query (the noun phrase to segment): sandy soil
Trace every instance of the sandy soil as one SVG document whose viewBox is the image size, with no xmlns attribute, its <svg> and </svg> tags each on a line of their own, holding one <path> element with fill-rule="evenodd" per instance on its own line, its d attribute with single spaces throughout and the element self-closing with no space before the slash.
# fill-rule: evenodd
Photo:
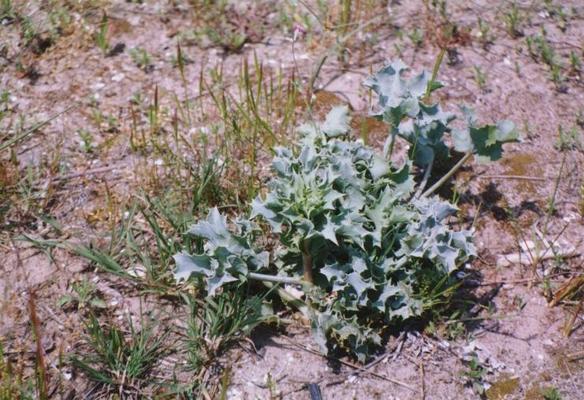
<svg viewBox="0 0 584 400">
<path fill-rule="evenodd" d="M 488 399 L 538 399 L 545 388 L 556 387 L 566 400 L 584 397 L 584 359 L 573 361 L 569 356 L 584 351 L 584 313 L 577 317 L 569 338 L 563 332 L 573 308 L 566 306 L 549 307 L 544 286 L 531 284 L 532 267 L 516 262 L 506 263 L 501 255 L 515 256 L 547 224 L 546 236 L 572 255 L 558 263 L 552 259 L 537 265 L 537 274 L 548 276 L 553 291 L 570 278 L 581 273 L 584 232 L 582 206 L 584 139 L 578 115 L 584 112 L 584 86 L 580 75 L 567 73 L 560 89 L 551 81 L 548 67 L 527 55 L 524 37 L 510 38 L 502 23 L 509 2 L 453 1 L 448 3 L 449 17 L 459 25 L 471 27 L 469 42 L 456 46 L 456 52 L 441 69 L 439 77 L 446 85 L 441 98 L 451 104 L 465 103 L 474 106 L 484 122 L 510 118 L 521 127 L 524 142 L 507 146 L 504 160 L 498 164 L 467 166 L 453 185 L 460 196 L 461 219 L 466 227 L 476 219 L 476 242 L 480 256 L 469 269 L 466 284 L 479 305 L 471 321 L 465 321 L 467 333 L 454 339 L 411 331 L 391 338 L 383 355 L 364 370 L 318 356 L 308 328 L 300 321 L 275 332 L 263 328 L 252 336 L 254 346 L 245 343 L 222 357 L 221 364 L 232 370 L 228 399 L 307 398 L 306 383 L 318 383 L 325 399 L 433 399 L 478 398 L 462 376 L 473 353 L 485 367 Z M 59 237 L 42 221 L 30 221 L 19 227 L 16 221 L 5 221 L 0 284 L 0 336 L 8 356 L 30 366 L 34 364 L 34 339 L 29 320 L 27 293 L 34 289 L 44 338 L 43 349 L 56 375 L 60 357 L 78 347 L 83 328 L 80 316 L 55 305 L 71 283 L 84 277 L 95 282 L 113 314 L 119 316 L 141 304 L 135 289 L 95 270 L 84 260 L 57 249 L 47 258 L 47 254 L 17 239 L 22 232 L 39 238 L 106 241 L 108 220 L 104 184 L 123 204 L 154 162 L 134 155 L 127 140 L 132 121 L 132 101 L 138 93 L 151 97 L 157 86 L 163 106 L 171 108 L 173 92 L 183 98 L 183 82 L 171 62 L 178 38 L 194 20 L 181 2 L 110 2 L 106 7 L 110 22 L 109 42 L 125 46 L 120 53 L 105 58 L 90 35 L 102 16 L 100 7 L 78 11 L 74 27 L 41 53 L 23 45 L 14 23 L 1 26 L 0 89 L 9 91 L 11 112 L 27 116 L 27 125 L 75 106 L 16 148 L 20 165 L 50 166 L 58 153 L 56 176 L 67 176 L 82 171 L 99 171 L 63 179 L 49 192 L 39 191 L 47 200 L 45 211 L 63 227 Z M 348 66 L 330 56 L 317 80 L 316 113 L 338 102 L 349 103 L 356 116 L 368 114 L 368 92 L 360 84 L 369 71 L 398 56 L 416 69 L 431 69 L 438 51 L 427 39 L 419 49 L 399 37 L 396 27 L 407 33 L 415 27 L 429 28 L 420 1 L 393 2 L 382 9 L 386 14 L 373 44 L 365 45 L 369 37 L 357 37 L 348 49 Z M 253 27 L 258 14 L 266 24 L 261 34 L 253 33 L 240 51 L 234 52 L 206 44 L 183 44 L 182 51 L 192 62 L 186 65 L 185 76 L 191 88 L 190 95 L 196 97 L 198 77 L 221 64 L 228 79 L 235 81 L 242 59 L 256 55 L 267 66 L 309 80 L 316 63 L 328 49 L 325 39 L 301 37 L 294 43 L 291 32 L 279 27 L 277 4 L 242 12 L 249 19 L 241 24 Z M 583 56 L 584 8 L 580 2 L 556 2 L 573 14 L 563 32 L 541 3 L 519 4 L 531 22 L 522 24 L 523 35 L 537 34 L 543 27 L 565 66 L 571 50 Z M 74 373 L 53 398 L 84 398 L 85 381 Z M 557 149 L 559 127 L 576 130 L 580 145 L 562 152 Z M 490 23 L 494 42 L 484 49 L 478 38 L 477 17 Z M 139 69 L 128 51 L 139 46 L 151 54 L 151 68 Z M 89 156 L 81 150 L 78 131 L 90 130 L 98 151 Z M 104 121 L 97 123 L 92 109 L 116 118 L 118 124 L 110 130 Z M 555 191 L 555 211 L 548 222 L 546 210 Z M 477 83 L 475 66 L 487 76 L 482 89 Z M 371 141 L 383 143 L 383 133 L 372 131 Z M 38 177 L 41 185 L 48 183 L 47 175 Z M 42 19 L 42 11 L 32 16 Z"/>
</svg>

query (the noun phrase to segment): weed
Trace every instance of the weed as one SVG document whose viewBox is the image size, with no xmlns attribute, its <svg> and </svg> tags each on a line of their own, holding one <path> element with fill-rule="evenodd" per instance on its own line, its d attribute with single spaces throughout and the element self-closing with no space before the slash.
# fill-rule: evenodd
<svg viewBox="0 0 584 400">
<path fill-rule="evenodd" d="M 105 114 L 99 109 L 97 105 L 93 105 L 91 109 L 91 117 L 96 128 L 100 131 L 111 132 L 109 133 L 117 132 L 119 127 L 119 123 L 118 119 L 114 116 L 110 114 Z"/>
<path fill-rule="evenodd" d="M 240 32 L 228 30 L 225 32 L 218 31 L 208 26 L 204 31 L 205 34 L 215 46 L 219 46 L 227 50 L 232 52 L 236 52 L 240 50 L 248 39 L 246 35 Z"/>
<path fill-rule="evenodd" d="M 494 38 L 490 31 L 490 24 L 479 17 L 477 23 L 479 30 L 478 37 L 481 44 L 484 49 L 486 49 L 493 44 Z"/>
<path fill-rule="evenodd" d="M 73 20 L 73 18 L 69 12 L 66 7 L 56 7 L 49 10 L 48 18 L 49 20 L 49 29 L 51 33 L 52 39 L 54 41 L 60 36 L 64 34 L 72 33 L 72 29 L 71 27 Z"/>
<path fill-rule="evenodd" d="M 147 387 L 153 384 L 150 373 L 160 359 L 165 353 L 164 342 L 166 334 L 156 335 L 153 330 L 154 326 L 142 318 L 140 328 L 135 327 L 130 317 L 128 319 L 130 330 L 128 336 L 116 325 L 102 327 L 96 317 L 91 314 L 85 324 L 87 334 L 86 339 L 88 350 L 85 354 L 76 354 L 71 357 L 72 365 L 81 371 L 102 389 L 111 393 L 133 393 L 137 395 L 142 395 Z"/>
<path fill-rule="evenodd" d="M 471 386 L 473 390 L 476 394 L 480 396 L 484 395 L 485 391 L 485 381 L 487 373 L 487 369 L 479 360 L 476 354 L 472 354 L 470 360 L 466 362 L 466 368 L 461 374 L 465 381 L 466 385 Z"/>
<path fill-rule="evenodd" d="M 352 0 L 341 0 L 340 3 L 341 12 L 340 14 L 338 28 L 338 33 L 341 37 L 347 35 L 351 22 L 352 18 Z"/>
<path fill-rule="evenodd" d="M 89 154 L 94 152 L 95 148 L 94 146 L 93 137 L 92 133 L 87 130 L 83 129 L 81 129 L 77 132 L 80 139 L 80 142 L 79 142 L 81 150 L 85 153 Z"/>
<path fill-rule="evenodd" d="M 544 63 L 551 67 L 557 65 L 556 60 L 556 54 L 554 49 L 550 45 L 546 37 L 542 35 L 537 38 L 538 45 L 541 58 Z"/>
<path fill-rule="evenodd" d="M 579 109 L 576 115 L 576 123 L 579 127 L 584 129 L 584 109 Z"/>
<path fill-rule="evenodd" d="M 0 94 L 0 123 L 2 123 L 5 118 L 11 113 L 10 98 L 10 92 L 7 90 L 3 90 Z"/>
<path fill-rule="evenodd" d="M 224 0 L 213 2 L 202 0 L 194 0 L 190 2 L 193 6 L 196 24 L 192 35 L 196 41 L 203 44 L 203 46 L 217 46 L 222 48 L 228 52 L 238 52 L 249 39 L 247 30 L 237 25 L 236 21 L 246 18 L 240 14 L 237 8 L 230 5 L 228 1 Z"/>
<path fill-rule="evenodd" d="M 581 59 L 575 51 L 571 51 L 569 55 L 570 68 L 572 72 L 573 73 L 577 75 L 581 73 L 582 67 Z"/>
<path fill-rule="evenodd" d="M 277 386 L 277 382 L 272 375 L 268 372 L 266 376 L 266 380 L 265 385 L 267 386 L 269 393 L 269 399 L 271 400 L 275 400 L 282 399 L 282 395 L 280 391 L 278 390 Z"/>
<path fill-rule="evenodd" d="M 36 398 L 34 384 L 32 380 L 23 378 L 22 371 L 15 370 L 13 364 L 4 353 L 4 350 L 2 342 L 0 342 L 0 400 L 12 400 L 16 399 L 23 400 L 32 400 Z"/>
<path fill-rule="evenodd" d="M 96 33 L 95 34 L 95 40 L 96 44 L 105 56 L 109 49 L 109 44 L 107 36 L 108 35 L 109 23 L 107 14 L 104 12 Z"/>
<path fill-rule="evenodd" d="M 556 88 L 557 91 L 561 93 L 566 93 L 568 89 L 568 88 L 565 84 L 565 77 L 560 66 L 556 64 L 552 64 L 550 68 L 551 80 L 554 84 Z"/>
<path fill-rule="evenodd" d="M 584 145 L 581 131 L 577 126 L 573 126 L 573 127 L 567 130 L 560 125 L 558 128 L 558 137 L 554 146 L 557 150 L 562 151 L 576 150 L 583 149 Z"/>
<path fill-rule="evenodd" d="M 190 64 L 192 61 L 185 55 L 181 49 L 180 45 L 178 45 L 177 48 L 177 52 L 171 56 L 171 58 L 170 62 L 173 67 L 179 69 L 181 73 L 181 77 L 184 76 L 184 69 L 185 65 Z"/>
<path fill-rule="evenodd" d="M 21 26 L 21 35 L 24 42 L 24 46 L 30 45 L 37 35 L 37 31 L 30 17 L 23 17 L 20 22 Z"/>
<path fill-rule="evenodd" d="M 557 388 L 553 387 L 549 387 L 544 389 L 542 393 L 544 400 L 562 400 L 562 398 L 561 394 Z"/>
<path fill-rule="evenodd" d="M 516 3 L 514 2 L 508 12 L 504 14 L 503 18 L 508 34 L 513 38 L 517 38 L 523 36 L 523 31 L 521 27 L 522 18 L 520 14 L 519 8 L 518 8 Z"/>
<path fill-rule="evenodd" d="M 557 27 L 564 33 L 567 29 L 568 23 L 571 16 L 569 14 L 562 5 L 557 5 L 551 0 L 544 0 L 544 9 L 556 22 Z"/>
<path fill-rule="evenodd" d="M 485 91 L 487 86 L 487 76 L 485 72 L 477 65 L 476 64 L 473 68 L 474 75 L 474 79 L 478 86 L 482 91 Z"/>
<path fill-rule="evenodd" d="M 429 37 L 438 48 L 448 51 L 448 63 L 455 64 L 459 62 L 456 46 L 468 44 L 471 39 L 469 27 L 462 27 L 450 19 L 447 10 L 447 0 L 425 0 L 424 3 L 427 17 L 426 22 L 427 28 L 424 30 L 428 33 L 433 32 L 432 36 Z"/>
<path fill-rule="evenodd" d="M 415 29 L 408 33 L 407 35 L 410 40 L 416 49 L 418 49 L 422 47 L 424 40 L 424 31 L 418 28 L 415 28 Z"/>
<path fill-rule="evenodd" d="M 246 285 L 241 285 L 237 290 L 223 293 L 212 299 L 207 299 L 204 303 L 197 299 L 188 296 L 189 318 L 185 345 L 188 353 L 188 361 L 191 368 L 195 370 L 199 370 L 204 367 L 208 367 L 209 363 L 233 343 L 248 335 L 251 331 L 265 320 L 264 303 L 264 297 L 254 296 L 248 297 L 246 293 Z"/>
<path fill-rule="evenodd" d="M 152 71 L 154 67 L 152 63 L 152 59 L 151 56 L 145 49 L 137 47 L 130 50 L 130 55 L 132 59 L 136 66 L 142 70 L 147 73 Z"/>
<path fill-rule="evenodd" d="M 9 22 L 10 22 L 16 18 L 16 13 L 13 6 L 12 0 L 0 0 L 0 23 Z"/>
<path fill-rule="evenodd" d="M 40 400 L 48 400 L 48 388 L 50 384 L 47 369 L 46 356 L 41 342 L 43 339 L 43 335 L 41 331 L 41 326 L 37 311 L 36 294 L 34 291 L 29 291 L 28 296 L 28 308 L 31 326 L 34 337 L 35 345 L 35 375 L 37 395 Z"/>
<path fill-rule="evenodd" d="M 94 284 L 84 279 L 74 283 L 72 285 L 73 292 L 64 295 L 58 300 L 57 305 L 64 308 L 69 307 L 75 307 L 76 310 L 95 309 L 104 309 L 108 306 L 100 297 Z"/>
</svg>

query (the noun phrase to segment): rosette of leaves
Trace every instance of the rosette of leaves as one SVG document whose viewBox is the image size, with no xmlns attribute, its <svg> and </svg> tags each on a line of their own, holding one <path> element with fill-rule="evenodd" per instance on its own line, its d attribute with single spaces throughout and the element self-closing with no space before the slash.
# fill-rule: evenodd
<svg viewBox="0 0 584 400">
<path fill-rule="evenodd" d="M 207 240 L 204 253 L 199 255 L 178 254 L 176 279 L 196 276 L 206 281 L 210 296 L 220 287 L 236 279 L 247 279 L 249 272 L 272 272 L 297 278 L 311 279 L 314 286 L 305 292 L 313 309 L 312 322 L 316 337 L 323 349 L 341 346 L 363 360 L 381 340 L 379 330 L 383 326 L 421 315 L 430 303 L 422 280 L 432 279 L 436 284 L 475 254 L 470 231 L 451 231 L 445 220 L 457 209 L 435 198 L 413 199 L 414 182 L 409 162 L 397 169 L 371 148 L 349 138 L 348 111 L 344 106 L 332 110 L 323 124 L 304 125 L 300 129 L 302 138 L 298 149 L 278 148 L 273 163 L 274 175 L 265 198 L 259 197 L 252 202 L 251 219 L 262 218 L 279 237 L 280 247 L 273 265 L 268 265 L 268 256 L 256 248 L 248 225 L 234 224 L 233 233 L 228 229 L 225 218 L 212 209 L 207 221 L 196 224 L 189 232 Z"/>
</svg>

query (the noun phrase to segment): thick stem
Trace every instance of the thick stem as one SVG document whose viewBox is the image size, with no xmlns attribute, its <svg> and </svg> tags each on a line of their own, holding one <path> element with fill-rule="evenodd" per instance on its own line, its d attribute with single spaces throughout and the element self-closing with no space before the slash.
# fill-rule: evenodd
<svg viewBox="0 0 584 400">
<path fill-rule="evenodd" d="M 306 317 L 310 319 L 314 313 L 308 304 L 301 300 L 295 297 L 284 289 L 280 287 L 274 287 L 274 284 L 264 281 L 263 284 L 267 287 L 275 290 L 283 301 L 291 305 L 298 310 L 303 313 Z"/>
<path fill-rule="evenodd" d="M 313 283 L 313 262 L 312 257 L 309 250 L 308 241 L 304 239 L 302 252 L 303 270 L 303 277 L 306 282 Z"/>
<path fill-rule="evenodd" d="M 310 283 L 299 279 L 288 277 L 277 276 L 257 273 L 249 272 L 247 277 L 252 280 L 256 280 L 264 282 L 268 282 L 288 284 L 299 285 L 305 285 Z"/>
<path fill-rule="evenodd" d="M 414 198 L 419 198 L 422 194 L 427 184 L 430 177 L 433 166 L 434 160 L 434 154 L 432 154 L 430 161 L 427 166 L 422 180 L 419 187 L 414 196 Z"/>
<path fill-rule="evenodd" d="M 393 128 L 391 134 L 390 132 L 391 137 L 391 141 L 389 145 L 390 146 L 385 149 L 384 150 L 384 155 L 387 160 L 391 160 L 394 148 L 395 141 L 397 134 L 396 130 L 394 129 Z"/>
<path fill-rule="evenodd" d="M 455 166 L 438 181 L 431 187 L 425 192 L 423 193 L 421 197 L 427 197 L 432 194 L 450 178 L 457 170 L 461 168 L 464 163 L 473 155 L 472 152 L 467 152 Z"/>
</svg>

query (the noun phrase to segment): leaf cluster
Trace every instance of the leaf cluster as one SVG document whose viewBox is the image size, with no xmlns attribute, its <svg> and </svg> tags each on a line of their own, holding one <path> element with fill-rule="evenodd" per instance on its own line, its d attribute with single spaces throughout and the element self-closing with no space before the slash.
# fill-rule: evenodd
<svg viewBox="0 0 584 400">
<path fill-rule="evenodd" d="M 252 202 L 250 216 L 229 222 L 213 208 L 206 219 L 194 225 L 189 232 L 206 240 L 204 252 L 195 255 L 180 253 L 175 256 L 177 280 L 194 278 L 205 284 L 208 295 L 214 295 L 229 283 L 248 279 L 259 273 L 298 279 L 309 276 L 312 282 L 303 286 L 315 337 L 323 351 L 342 348 L 363 361 L 381 344 L 383 330 L 421 316 L 451 291 L 445 290 L 452 281 L 454 272 L 476 254 L 470 230 L 453 230 L 448 223 L 457 210 L 451 203 L 423 194 L 415 181 L 416 167 L 430 169 L 436 159 L 450 160 L 453 150 L 473 155 L 479 161 L 500 159 L 503 143 L 518 139 L 513 124 L 508 122 L 479 127 L 470 110 L 464 109 L 467 128 L 454 130 L 448 126 L 455 116 L 442 110 L 438 104 L 426 104 L 430 93 L 441 86 L 425 72 L 407 79 L 403 77 L 407 68 L 401 61 L 385 67 L 364 83 L 380 96 L 377 116 L 392 127 L 384 155 L 350 136 L 350 116 L 346 107 L 335 107 L 321 123 L 313 122 L 300 127 L 301 140 L 294 148 L 276 147 L 272 167 L 274 175 L 264 196 L 259 196 Z M 256 221 L 264 222 L 279 243 L 272 255 L 261 248 Z M 397 166 L 390 157 L 397 136 L 410 142 L 410 159 Z M 445 140 L 446 133 L 450 135 L 451 150 Z"/>
<path fill-rule="evenodd" d="M 433 104 L 429 101 L 431 93 L 443 87 L 442 83 L 434 80 L 428 72 L 424 71 L 409 78 L 405 77 L 409 69 L 404 63 L 399 60 L 388 65 L 366 80 L 364 84 L 375 92 L 379 97 L 379 109 L 374 115 L 391 125 L 391 132 L 386 143 L 385 152 L 391 154 L 396 137 L 401 137 L 410 143 L 409 157 L 417 166 L 426 167 L 438 161 L 448 161 L 453 151 L 473 154 L 477 162 L 496 161 L 502 157 L 502 144 L 519 140 L 519 135 L 512 122 L 504 120 L 494 125 L 478 126 L 477 120 L 472 109 L 462 106 L 462 111 L 466 125 L 464 128 L 454 129 L 449 126 L 456 119 L 455 114 L 444 111 L 439 104 Z M 452 143 L 452 149 L 449 149 L 448 141 Z"/>
</svg>

